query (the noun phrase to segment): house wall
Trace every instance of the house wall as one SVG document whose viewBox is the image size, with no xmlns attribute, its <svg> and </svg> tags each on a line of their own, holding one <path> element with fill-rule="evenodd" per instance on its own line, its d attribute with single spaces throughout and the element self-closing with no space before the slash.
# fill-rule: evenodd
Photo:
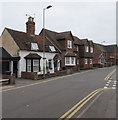
<svg viewBox="0 0 118 120">
<path fill-rule="evenodd" d="M 3 33 L 0 39 L 1 43 L 0 41 L 0 46 L 2 46 L 5 50 L 9 52 L 10 55 L 14 56 L 18 56 L 19 47 L 18 46 L 13 39 L 7 30 L 5 29 L 3 32 Z"/>
<path fill-rule="evenodd" d="M 106 62 L 111 63 L 113 65 L 117 64 L 116 63 L 116 52 L 110 52 L 112 53 L 107 53 L 105 57 Z M 114 57 L 115 58 L 110 58 L 110 57 Z"/>
<path fill-rule="evenodd" d="M 18 67 L 18 77 L 21 77 L 21 72 L 26 72 L 26 59 L 24 57 L 28 55 L 30 53 L 36 53 L 42 57 L 40 60 L 40 62 L 41 72 L 38 72 L 38 74 L 43 74 L 43 58 L 42 60 L 43 56 L 43 52 L 39 52 L 27 51 L 22 50 L 20 51 L 19 52 L 19 56 L 22 58 L 19 60 Z M 50 59 L 52 59 L 53 61 L 53 59 L 56 54 L 57 53 L 53 53 L 45 52 L 45 56 L 47 60 Z M 52 69 L 48 71 L 50 71 L 50 73 L 54 73 L 54 64 L 52 60 Z M 57 69 L 60 69 L 60 65 L 59 68 Z"/>
</svg>

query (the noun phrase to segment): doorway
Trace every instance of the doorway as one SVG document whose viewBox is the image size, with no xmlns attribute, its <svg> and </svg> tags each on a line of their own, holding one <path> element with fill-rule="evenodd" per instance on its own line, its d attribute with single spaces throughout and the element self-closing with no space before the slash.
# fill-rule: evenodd
<svg viewBox="0 0 118 120">
<path fill-rule="evenodd" d="M 13 74 L 15 74 L 15 77 L 18 77 L 18 62 L 17 61 L 13 61 Z"/>
</svg>

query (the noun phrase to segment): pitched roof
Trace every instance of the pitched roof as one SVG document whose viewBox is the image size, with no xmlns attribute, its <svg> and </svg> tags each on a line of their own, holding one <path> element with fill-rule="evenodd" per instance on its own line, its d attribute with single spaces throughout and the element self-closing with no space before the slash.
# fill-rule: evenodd
<svg viewBox="0 0 118 120">
<path fill-rule="evenodd" d="M 31 43 L 35 43 L 34 42 L 38 44 L 39 50 L 36 51 L 43 51 L 43 38 L 39 35 L 30 35 L 24 32 L 14 30 L 7 28 L 6 27 L 7 30 L 13 38 L 14 40 L 21 50 L 27 50 L 31 51 Z M 53 44 L 49 41 L 47 40 L 45 40 L 45 51 L 48 52 L 52 52 L 49 47 L 50 46 Z M 54 52 L 59 52 L 55 47 L 56 51 Z"/>
<path fill-rule="evenodd" d="M 78 38 L 79 37 L 73 36 L 74 40 L 74 44 L 78 45 L 82 45 L 82 41 Z"/>
<path fill-rule="evenodd" d="M 81 43 L 84 45 L 88 45 L 89 43 L 88 44 L 88 39 L 81 39 Z"/>
<path fill-rule="evenodd" d="M 57 40 L 66 39 L 71 32 L 72 31 L 69 31 L 65 32 L 61 32 L 56 34 L 56 38 Z"/>
<path fill-rule="evenodd" d="M 67 57 L 75 57 L 78 56 L 74 53 L 70 53 L 68 52 L 64 55 Z"/>
<path fill-rule="evenodd" d="M 61 51 L 66 49 L 64 44 L 61 44 L 63 43 L 59 41 L 62 40 L 66 39 L 69 35 L 72 35 L 73 38 L 72 32 L 71 34 L 71 31 L 61 32 L 57 33 L 59 32 L 52 31 L 47 29 L 41 29 L 43 30 L 40 32 L 40 36 L 42 32 L 43 34 L 44 30 L 45 30 L 46 38 L 51 41 L 52 41 L 53 45 L 54 43 L 56 47 Z"/>
<path fill-rule="evenodd" d="M 46 37 L 47 41 L 49 41 L 53 44 L 54 44 L 57 49 L 61 52 L 61 51 L 63 48 L 63 46 L 60 46 L 59 42 L 57 41 L 56 36 L 58 33 L 53 31 L 49 30 L 46 29 L 42 29 L 42 30 L 39 35 L 41 35 L 42 32 L 43 34 L 44 30 L 45 30 Z M 43 37 L 44 36 L 42 36 L 42 37 Z"/>
<path fill-rule="evenodd" d="M 94 43 L 94 45 L 95 45 L 103 52 L 116 52 L 117 45 L 116 44 L 112 45 L 105 45 Z"/>
<path fill-rule="evenodd" d="M 42 57 L 36 53 L 29 53 L 28 55 L 23 58 L 29 59 L 27 58 L 32 59 L 30 58 L 40 59 Z"/>
</svg>

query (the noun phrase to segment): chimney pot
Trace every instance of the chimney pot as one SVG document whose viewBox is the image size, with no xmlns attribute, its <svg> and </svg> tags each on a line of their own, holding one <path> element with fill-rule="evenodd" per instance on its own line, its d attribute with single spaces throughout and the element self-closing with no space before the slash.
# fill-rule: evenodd
<svg viewBox="0 0 118 120">
<path fill-rule="evenodd" d="M 28 19 L 28 21 L 26 23 L 26 32 L 31 35 L 35 35 L 35 25 L 34 18 L 30 16 Z"/>
</svg>

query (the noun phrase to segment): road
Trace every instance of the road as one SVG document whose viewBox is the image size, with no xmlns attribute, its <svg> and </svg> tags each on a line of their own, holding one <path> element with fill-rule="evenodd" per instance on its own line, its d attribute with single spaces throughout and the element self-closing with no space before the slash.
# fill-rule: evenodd
<svg viewBox="0 0 118 120">
<path fill-rule="evenodd" d="M 67 117 L 68 118 L 116 118 L 116 88 L 115 90 L 116 82 L 116 75 L 114 69 L 116 69 L 114 65 L 113 67 L 103 68 L 85 71 L 69 75 L 56 78 L 52 78 L 41 82 L 37 82 L 36 84 L 32 84 L 24 86 L 17 87 L 2 91 L 2 112 L 3 118 L 60 118 L 60 120 Z"/>
</svg>

